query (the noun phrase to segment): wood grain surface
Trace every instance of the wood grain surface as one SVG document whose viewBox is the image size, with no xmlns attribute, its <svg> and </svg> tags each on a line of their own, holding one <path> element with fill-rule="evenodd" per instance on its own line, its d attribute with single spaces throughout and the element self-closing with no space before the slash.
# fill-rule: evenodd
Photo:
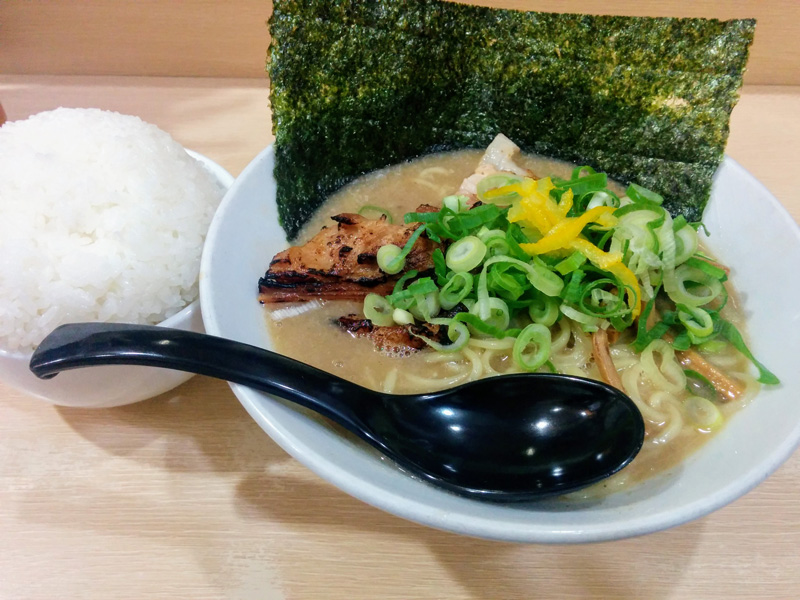
<svg viewBox="0 0 800 600">
<path fill-rule="evenodd" d="M 103 411 L 56 408 L 0 384 L 0 599 L 145 599 L 329 599 L 333 600 L 666 599 L 750 598 L 787 600 L 800 597 L 800 502 L 800 452 L 749 494 L 709 516 L 674 529 L 634 539 L 583 546 L 516 545 L 468 538 L 426 528 L 389 515 L 354 499 L 316 477 L 272 442 L 244 411 L 225 383 L 198 376 L 171 392 L 135 405 Z M 136 114 L 168 130 L 183 144 L 216 160 L 236 175 L 271 139 L 266 84 L 255 79 L 0 76 L 0 98 L 11 120 L 57 106 L 94 106 Z M 800 206 L 794 175 L 800 148 L 800 87 L 747 86 L 733 117 L 728 152 L 770 188 L 799 222 Z"/>
<path fill-rule="evenodd" d="M 138 75 L 263 78 L 268 36 L 266 21 L 271 13 L 271 0 L 237 0 L 226 2 L 213 0 L 1 0 L 0 5 L 0 74 Z M 524 10 L 643 16 L 730 18 L 756 18 L 758 23 L 746 80 L 750 84 L 800 84 L 800 38 L 797 34 L 800 17 L 800 1 L 791 0 L 470 0 L 472 4 Z"/>
</svg>

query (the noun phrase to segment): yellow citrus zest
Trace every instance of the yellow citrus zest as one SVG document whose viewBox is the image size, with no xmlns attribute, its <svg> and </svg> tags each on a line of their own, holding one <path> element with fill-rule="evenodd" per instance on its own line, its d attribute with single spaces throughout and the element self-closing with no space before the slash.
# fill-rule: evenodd
<svg viewBox="0 0 800 600">
<path fill-rule="evenodd" d="M 623 262 L 623 255 L 618 252 L 607 252 L 593 244 L 582 235 L 583 229 L 592 222 L 608 229 L 616 224 L 613 207 L 599 206 L 588 210 L 577 218 L 566 216 L 573 205 L 573 195 L 570 188 L 563 193 L 558 203 L 549 195 L 554 186 L 549 177 L 538 180 L 526 178 L 521 182 L 512 184 L 490 191 L 500 196 L 514 191 L 521 197 L 513 203 L 508 213 L 509 222 L 517 223 L 522 227 L 536 230 L 542 236 L 537 242 L 520 244 L 521 249 L 531 256 L 543 254 L 563 255 L 565 251 L 577 251 L 584 255 L 593 265 L 614 275 L 625 288 L 626 302 L 631 309 L 634 319 L 640 312 L 640 288 L 636 276 Z"/>
</svg>

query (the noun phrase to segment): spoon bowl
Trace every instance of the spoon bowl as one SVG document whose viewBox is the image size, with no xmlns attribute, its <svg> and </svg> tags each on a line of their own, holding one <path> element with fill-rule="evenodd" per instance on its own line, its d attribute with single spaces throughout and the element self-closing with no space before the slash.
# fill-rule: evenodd
<svg viewBox="0 0 800 600">
<path fill-rule="evenodd" d="M 480 380 L 441 391 L 415 395 L 398 395 L 375 392 L 285 356 L 232 340 L 168 328 L 125 324 L 79 323 L 60 326 L 43 341 L 31 357 L 30 370 L 40 378 L 49 378 L 64 370 L 101 365 L 122 364 L 163 367 L 211 376 L 248 386 L 297 403 L 339 423 L 414 474 L 434 484 L 464 496 L 497 501 L 524 501 L 583 488 L 619 471 L 636 456 L 644 440 L 644 422 L 634 403 L 617 389 L 589 379 L 555 374 L 523 374 Z"/>
</svg>

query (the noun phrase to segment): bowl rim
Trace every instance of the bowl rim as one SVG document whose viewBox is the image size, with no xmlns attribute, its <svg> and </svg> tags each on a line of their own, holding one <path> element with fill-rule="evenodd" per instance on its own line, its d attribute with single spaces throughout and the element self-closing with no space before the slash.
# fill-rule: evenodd
<svg viewBox="0 0 800 600">
<path fill-rule="evenodd" d="M 398 516 L 435 528 L 470 536 L 499 540 L 534 543 L 581 543 L 607 541 L 647 534 L 683 524 L 715 511 L 745 494 L 769 476 L 791 456 L 800 444 L 800 424 L 753 469 L 712 493 L 682 507 L 678 512 L 670 511 L 630 519 L 622 524 L 615 522 L 590 526 L 573 531 L 533 529 L 522 531 L 518 522 L 507 520 L 503 521 L 472 515 L 462 517 L 469 522 L 468 526 L 453 520 L 453 516 L 415 498 L 400 495 L 359 476 L 286 431 L 264 403 L 281 401 L 237 384 L 230 384 L 232 390 L 249 414 L 270 437 L 292 456 L 322 478 L 362 501 Z M 225 213 L 236 200 L 238 191 L 263 163 L 274 158 L 274 144 L 270 144 L 260 152 L 242 172 L 221 203 L 207 234 L 207 243 L 201 259 L 201 272 L 207 275 L 200 283 L 200 296 L 206 330 L 213 335 L 224 335 L 216 317 L 216 308 L 211 290 L 211 250 Z M 800 227 L 787 210 L 767 188 L 735 160 L 726 155 L 721 165 L 750 180 L 770 207 L 790 228 L 796 245 L 800 246 Z"/>
</svg>

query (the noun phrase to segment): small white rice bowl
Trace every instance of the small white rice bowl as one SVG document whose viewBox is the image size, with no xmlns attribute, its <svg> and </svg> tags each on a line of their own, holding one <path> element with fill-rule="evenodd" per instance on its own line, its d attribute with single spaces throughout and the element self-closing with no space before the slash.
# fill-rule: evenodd
<svg viewBox="0 0 800 600">
<path fill-rule="evenodd" d="M 66 322 L 93 321 L 158 324 L 176 316 L 197 300 L 199 263 L 206 232 L 217 207 L 232 177 L 208 160 L 191 155 L 167 133 L 137 117 L 95 109 L 58 109 L 0 126 L 0 353 L 28 356 L 49 332 Z"/>
</svg>

